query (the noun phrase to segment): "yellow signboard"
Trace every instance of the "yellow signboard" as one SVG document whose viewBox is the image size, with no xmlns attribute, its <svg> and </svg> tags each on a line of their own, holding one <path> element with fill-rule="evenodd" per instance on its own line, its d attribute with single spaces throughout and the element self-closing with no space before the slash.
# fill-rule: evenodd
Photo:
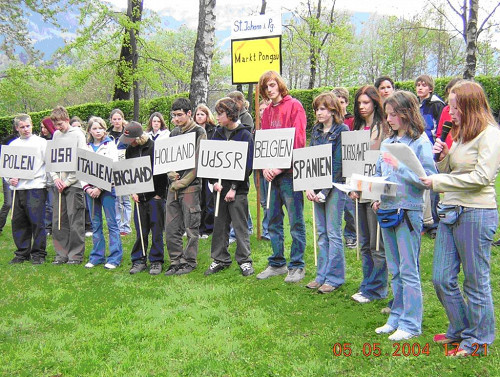
<svg viewBox="0 0 500 377">
<path fill-rule="evenodd" d="M 231 41 L 232 73 L 232 84 L 238 84 L 257 83 L 261 75 L 265 72 L 271 70 L 281 73 L 281 36 L 234 40 Z"/>
</svg>

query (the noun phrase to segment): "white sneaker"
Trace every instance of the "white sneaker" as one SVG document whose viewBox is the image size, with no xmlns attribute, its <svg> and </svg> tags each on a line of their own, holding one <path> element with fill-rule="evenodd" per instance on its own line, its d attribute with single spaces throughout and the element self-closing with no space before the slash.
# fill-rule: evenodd
<svg viewBox="0 0 500 377">
<path fill-rule="evenodd" d="M 235 242 L 236 242 L 236 239 L 234 238 L 230 238 L 229 241 L 229 245 L 230 245 Z"/>
<path fill-rule="evenodd" d="M 352 299 L 357 302 L 363 304 L 371 302 L 371 299 L 370 299 L 366 297 L 361 293 L 357 293 L 351 296 Z"/>
<path fill-rule="evenodd" d="M 406 340 L 414 337 L 417 336 L 413 334 L 402 330 L 397 329 L 393 334 L 388 337 L 389 340 L 393 341 L 397 341 Z"/>
<path fill-rule="evenodd" d="M 375 332 L 378 334 L 387 334 L 392 332 L 396 329 L 395 328 L 387 324 L 384 325 L 375 329 Z"/>
<path fill-rule="evenodd" d="M 95 267 L 95 265 L 93 263 L 89 262 L 88 262 L 84 267 L 89 269 Z"/>
<path fill-rule="evenodd" d="M 106 263 L 104 266 L 105 270 L 106 269 L 112 270 L 117 268 L 117 266 L 113 264 L 109 263 Z"/>
<path fill-rule="evenodd" d="M 85 233 L 85 237 L 92 237 L 93 233 L 90 231 L 89 231 Z"/>
</svg>

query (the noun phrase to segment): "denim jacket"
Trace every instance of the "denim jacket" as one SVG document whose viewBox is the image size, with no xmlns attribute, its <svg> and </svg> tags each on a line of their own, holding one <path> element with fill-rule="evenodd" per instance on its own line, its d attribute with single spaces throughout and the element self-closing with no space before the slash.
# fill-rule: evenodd
<svg viewBox="0 0 500 377">
<path fill-rule="evenodd" d="M 388 181 L 398 183 L 396 194 L 397 195 L 393 197 L 382 194 L 380 208 L 383 209 L 396 209 L 400 208 L 412 210 L 423 210 L 424 204 L 423 196 L 425 187 L 420 181 L 418 176 L 403 163 L 399 160 L 399 168 L 395 169 L 387 163 L 384 163 L 381 155 L 378 160 L 376 166 L 376 172 L 374 176 L 380 176 L 387 177 Z M 421 163 L 427 175 L 437 174 L 436 166 L 433 159 L 432 146 L 427 135 L 424 132 L 418 139 L 414 140 L 407 135 L 403 136 L 398 142 L 395 135 L 382 141 L 381 150 L 383 154 L 385 145 L 395 143 L 403 143 L 409 146 L 414 152 Z"/>
<path fill-rule="evenodd" d="M 344 181 L 342 174 L 342 158 L 341 133 L 350 129 L 344 124 L 333 124 L 327 133 L 323 132 L 324 125 L 322 123 L 318 123 L 313 128 L 311 135 L 310 146 L 322 145 L 329 143 L 332 145 L 332 182 L 339 183 L 343 183 Z M 327 197 L 331 189 L 331 188 L 320 190 Z"/>
</svg>

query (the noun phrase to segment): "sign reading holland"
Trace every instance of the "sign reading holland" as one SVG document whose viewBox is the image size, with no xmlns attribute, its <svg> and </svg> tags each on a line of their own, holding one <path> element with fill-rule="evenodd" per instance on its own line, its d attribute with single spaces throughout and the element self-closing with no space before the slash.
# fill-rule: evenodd
<svg viewBox="0 0 500 377">
<path fill-rule="evenodd" d="M 278 36 L 282 34 L 281 14 L 267 14 L 255 16 L 243 17 L 233 20 L 231 32 L 231 39 L 253 38 L 267 36 Z"/>
</svg>

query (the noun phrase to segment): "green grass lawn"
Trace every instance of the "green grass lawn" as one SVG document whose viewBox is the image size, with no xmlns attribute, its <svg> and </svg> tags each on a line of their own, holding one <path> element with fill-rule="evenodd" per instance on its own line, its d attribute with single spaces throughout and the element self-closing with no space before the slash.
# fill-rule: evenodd
<svg viewBox="0 0 500 377">
<path fill-rule="evenodd" d="M 124 263 L 118 270 L 108 271 L 99 266 L 89 271 L 82 266 L 23 265 L 8 265 L 14 250 L 10 226 L 6 227 L 0 238 L 0 269 L 1 277 L 0 316 L 0 373 L 5 376 L 332 376 L 408 376 L 500 376 L 500 367 L 498 341 L 488 348 L 488 356 L 459 359 L 446 358 L 442 347 L 432 343 L 432 335 L 446 331 L 447 318 L 434 292 L 431 281 L 433 241 L 423 236 L 421 256 L 421 273 L 424 296 L 423 335 L 407 342 L 416 353 L 428 344 L 428 355 L 408 356 L 408 345 L 400 344 L 399 356 L 393 354 L 399 349 L 384 337 L 374 333 L 375 328 L 384 324 L 387 317 L 379 312 L 388 300 L 361 305 L 351 300 L 350 296 L 356 292 L 362 276 L 361 267 L 354 250 L 346 249 L 346 284 L 330 295 L 315 294 L 303 286 L 315 276 L 313 253 L 311 205 L 306 202 L 307 247 L 306 252 L 307 277 L 298 284 L 285 284 L 282 276 L 258 282 L 254 276 L 243 278 L 236 263 L 229 269 L 209 277 L 202 275 L 210 263 L 210 240 L 200 240 L 199 267 L 193 273 L 182 276 L 151 276 L 146 273 L 129 276 L 130 252 L 134 236 L 124 237 Z M 500 248 L 495 246 L 492 250 L 491 273 L 497 324 L 499 323 Z M 254 234 L 251 238 L 252 254 L 257 274 L 265 268 L 271 249 L 269 243 L 257 241 Z M 252 191 L 250 202 L 255 223 L 255 195 Z M 54 251 L 49 237 L 48 260 L 53 261 Z M 368 355 L 376 345 L 381 349 L 381 356 Z M 86 258 L 91 249 L 91 240 L 87 239 Z M 336 353 L 351 355 L 335 356 L 332 350 L 336 344 Z M 286 247 L 290 247 L 290 238 L 287 234 Z"/>
</svg>

